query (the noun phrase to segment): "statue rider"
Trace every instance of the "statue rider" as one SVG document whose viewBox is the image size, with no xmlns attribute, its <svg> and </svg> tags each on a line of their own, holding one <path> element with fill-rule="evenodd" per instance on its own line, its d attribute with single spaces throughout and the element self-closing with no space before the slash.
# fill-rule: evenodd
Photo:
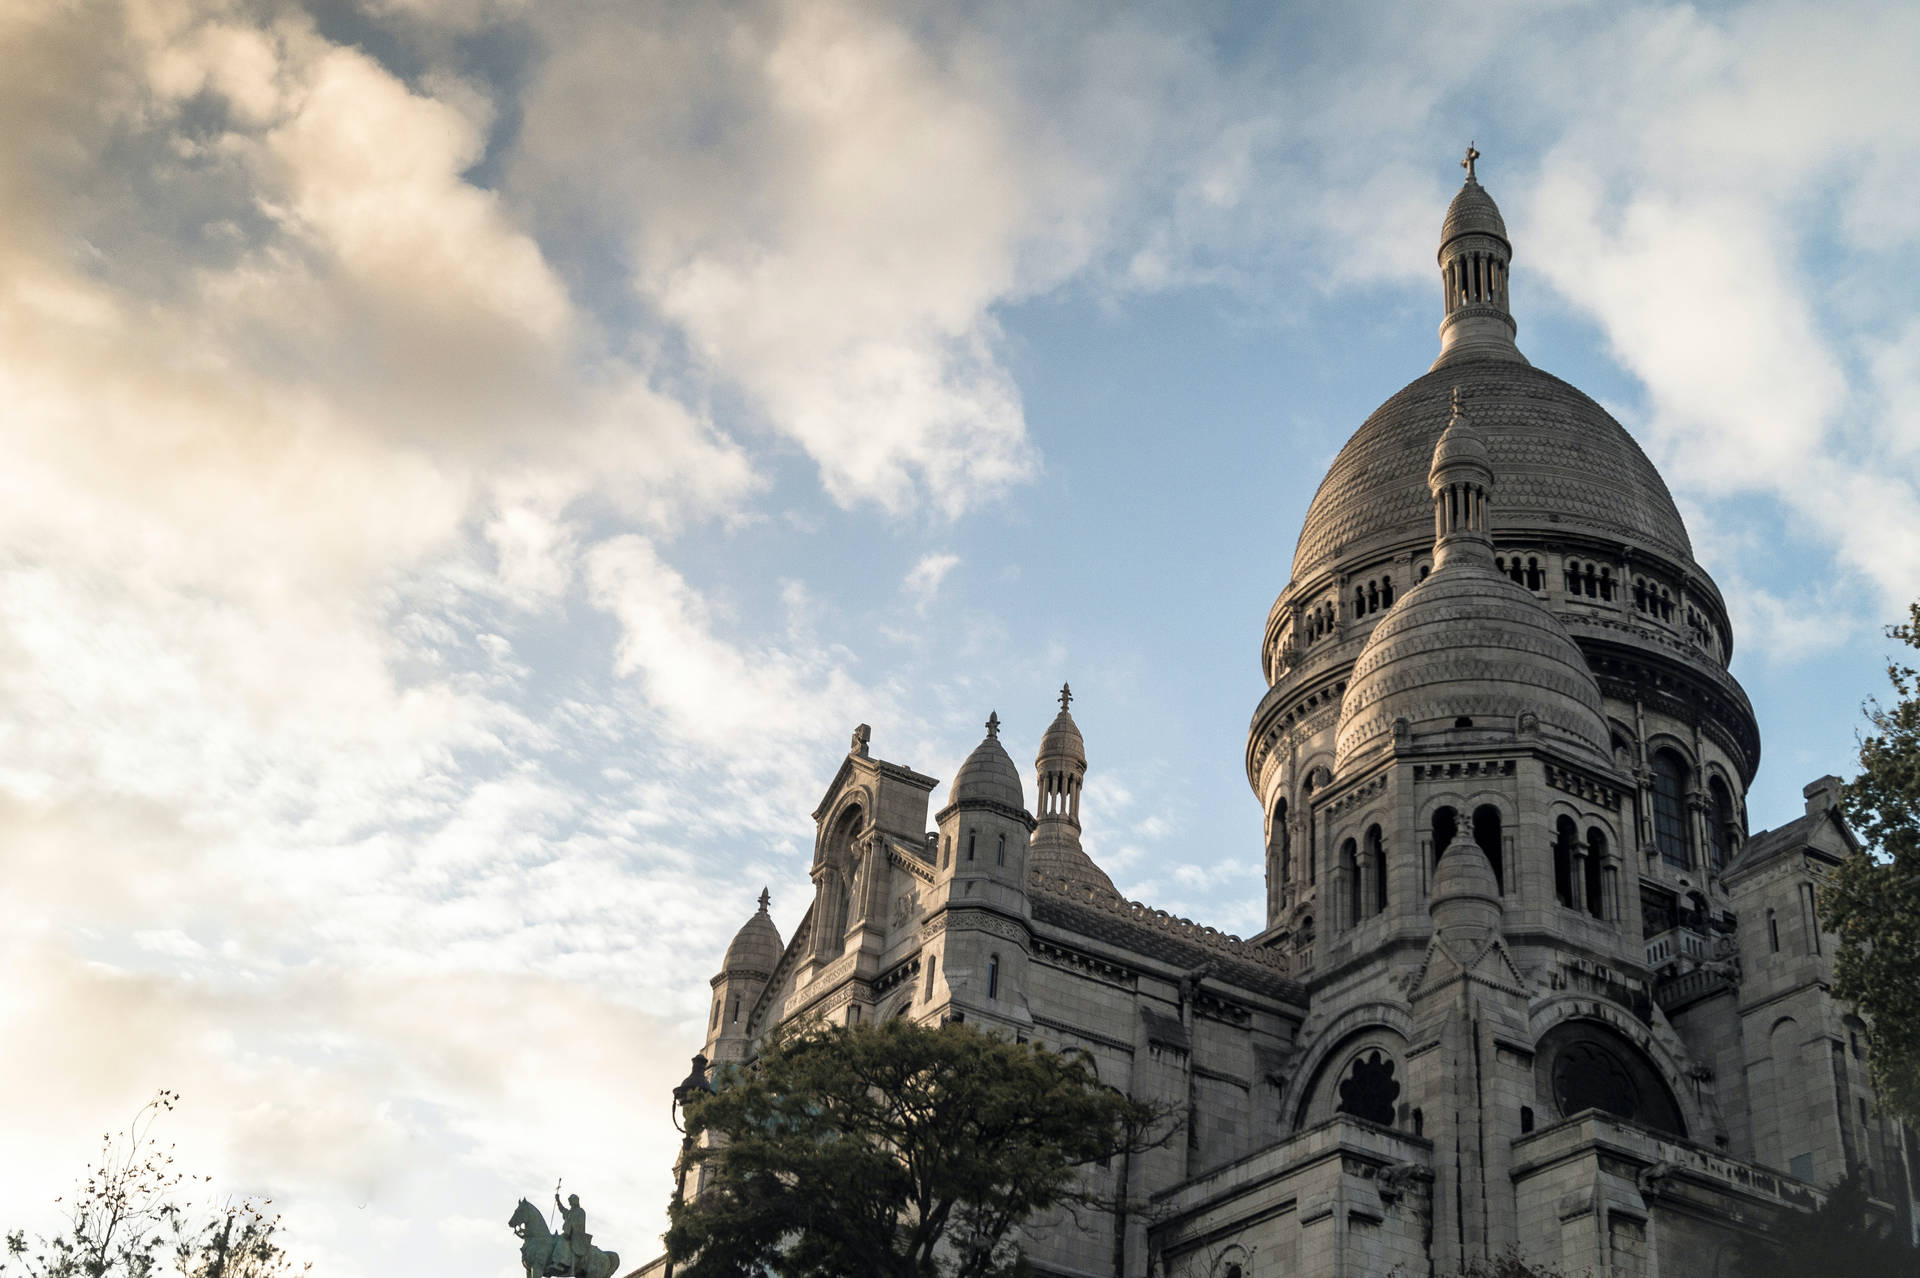
<svg viewBox="0 0 1920 1278">
<path fill-rule="evenodd" d="M 561 1215 L 560 1237 L 563 1243 L 565 1272 L 573 1278 L 582 1278 L 586 1275 L 591 1236 L 586 1229 L 585 1215 L 577 1194 L 570 1194 L 566 1205 L 562 1205 L 556 1192 L 554 1201 Z"/>
</svg>

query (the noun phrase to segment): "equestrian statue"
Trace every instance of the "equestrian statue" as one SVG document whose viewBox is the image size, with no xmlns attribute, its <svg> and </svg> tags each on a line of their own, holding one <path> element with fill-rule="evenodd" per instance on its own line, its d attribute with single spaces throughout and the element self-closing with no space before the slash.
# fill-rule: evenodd
<svg viewBox="0 0 1920 1278">
<path fill-rule="evenodd" d="M 507 1223 L 522 1240 L 520 1256 L 528 1278 L 612 1278 L 620 1263 L 617 1253 L 592 1246 L 586 1227 L 585 1214 L 577 1195 L 569 1195 L 567 1203 L 562 1204 L 556 1192 L 555 1204 L 560 1212 L 560 1232 L 550 1232 L 542 1213 L 523 1197 Z"/>
</svg>

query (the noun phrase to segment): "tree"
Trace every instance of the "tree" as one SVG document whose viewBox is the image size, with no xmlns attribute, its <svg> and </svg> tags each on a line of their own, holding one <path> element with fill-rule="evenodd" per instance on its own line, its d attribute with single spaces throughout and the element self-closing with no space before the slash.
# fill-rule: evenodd
<svg viewBox="0 0 1920 1278">
<path fill-rule="evenodd" d="M 752 1069 L 736 1072 L 687 1108 L 691 1163 L 706 1169 L 706 1184 L 694 1199 L 673 1201 L 666 1247 L 683 1278 L 731 1278 L 765 1273 L 781 1278 L 836 1278 L 852 1273 L 884 1278 L 994 1278 L 1026 1272 L 1024 1257 L 1007 1236 L 1014 1225 L 1052 1207 L 1111 1207 L 1089 1165 L 1156 1144 L 1172 1133 L 1166 1113 L 1101 1085 L 1089 1059 L 1003 1039 L 957 1022 L 933 1028 L 901 1018 L 879 1026 L 803 1027 L 769 1043 Z"/>
<path fill-rule="evenodd" d="M 101 1152 L 70 1201 L 65 1198 L 68 1228 L 52 1238 L 37 1237 L 30 1243 L 24 1231 L 8 1232 L 0 1276 L 18 1273 L 27 1278 L 158 1278 L 169 1262 L 180 1278 L 280 1278 L 293 1272 L 291 1261 L 276 1240 L 280 1217 L 265 1215 L 266 1200 L 230 1199 L 200 1207 L 182 1197 L 183 1190 L 211 1181 L 177 1172 L 170 1147 L 162 1149 L 151 1133 L 156 1120 L 178 1102 L 177 1094 L 164 1089 L 138 1111 L 124 1132 L 103 1137 Z"/>
<path fill-rule="evenodd" d="M 1861 1174 L 1855 1171 L 1828 1191 L 1827 1202 L 1811 1213 L 1787 1216 L 1773 1235 L 1751 1238 L 1740 1250 L 1739 1271 L 1745 1278 L 1800 1278 L 1812 1274 L 1837 1274 L 1852 1278 L 1911 1278 L 1916 1268 L 1916 1252 L 1868 1215 L 1869 1194 Z"/>
<path fill-rule="evenodd" d="M 1875 732 L 1861 740 L 1861 772 L 1842 792 L 1843 813 L 1873 853 L 1848 859 L 1833 873 L 1821 897 L 1826 921 L 1844 941 L 1835 958 L 1835 990 L 1853 1003 L 1872 1021 L 1870 1068 L 1882 1107 L 1912 1122 L 1920 1122 L 1920 677 L 1913 667 L 1895 661 L 1887 669 L 1899 700 L 1890 708 L 1870 700 L 1865 711 Z M 1914 604 L 1907 624 L 1888 628 L 1888 636 L 1920 649 L 1920 604 Z"/>
</svg>

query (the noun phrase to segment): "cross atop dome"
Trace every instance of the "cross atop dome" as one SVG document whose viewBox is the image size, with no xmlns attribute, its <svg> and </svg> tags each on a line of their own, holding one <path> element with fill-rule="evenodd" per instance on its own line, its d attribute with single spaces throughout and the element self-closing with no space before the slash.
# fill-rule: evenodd
<svg viewBox="0 0 1920 1278">
<path fill-rule="evenodd" d="M 1461 162 L 1461 166 L 1467 170 L 1467 182 L 1478 182 L 1475 170 L 1475 163 L 1481 154 L 1470 140 L 1469 145 Z"/>
<path fill-rule="evenodd" d="M 1064 682 L 1058 698 L 1062 711 L 1066 711 L 1072 698 L 1069 684 Z"/>
<path fill-rule="evenodd" d="M 768 913 L 770 904 L 770 893 L 768 889 L 764 887 L 759 899 L 759 912 L 763 914 Z"/>
<path fill-rule="evenodd" d="M 1000 722 L 996 711 L 990 711 L 990 716 L 985 725 L 989 739 L 997 740 Z"/>
</svg>

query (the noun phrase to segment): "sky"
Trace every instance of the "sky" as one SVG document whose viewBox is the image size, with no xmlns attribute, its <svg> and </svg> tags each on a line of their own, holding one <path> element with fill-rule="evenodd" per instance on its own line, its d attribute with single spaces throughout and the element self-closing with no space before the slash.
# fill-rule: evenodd
<svg viewBox="0 0 1920 1278">
<path fill-rule="evenodd" d="M 1319 476 L 1348 434 L 1437 351 L 1437 231 L 1469 139 L 1515 242 L 1511 294 L 1523 352 L 1603 402 L 1659 463 L 1734 617 L 1735 659 L 1766 742 L 1749 809 L 1755 830 L 1795 816 L 1804 782 L 1849 766 L 1920 565 L 1920 9 L 1910 4 L 1411 3 L 1400 6 L 321 0 L 311 3 L 0 0 L 0 836 L 0 1224 L 45 1230 L 98 1141 L 162 1087 L 182 1094 L 158 1133 L 221 1193 L 270 1195 L 315 1274 L 520 1273 L 507 1215 L 564 1182 L 628 1266 L 656 1254 L 675 1146 L 668 1095 L 701 1042 L 709 976 L 765 885 L 784 936 L 807 909 L 812 811 L 860 722 L 879 756 L 947 778 L 997 710 L 1015 759 L 1029 760 L 1065 680 L 1087 741 L 1086 846 L 1127 895 L 1242 935 L 1260 927 L 1260 812 L 1242 773 L 1263 629 Z"/>
</svg>

